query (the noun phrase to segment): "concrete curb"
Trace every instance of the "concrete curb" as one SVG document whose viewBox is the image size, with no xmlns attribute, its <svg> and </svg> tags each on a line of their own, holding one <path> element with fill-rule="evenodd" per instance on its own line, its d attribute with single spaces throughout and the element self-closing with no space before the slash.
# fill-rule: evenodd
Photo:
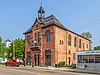
<svg viewBox="0 0 100 75">
<path fill-rule="evenodd" d="M 49 67 L 45 67 L 33 66 L 35 67 L 30 66 L 26 66 L 24 67 L 23 65 L 23 68 L 32 69 L 39 69 L 50 70 L 54 70 L 66 72 L 72 72 L 81 73 L 94 74 L 100 74 L 100 70 L 92 69 L 85 69 L 87 70 L 81 69 L 73 69 L 65 68 L 61 68 Z"/>
<path fill-rule="evenodd" d="M 71 72 L 82 73 L 95 74 L 100 74 L 100 71 L 94 70 L 96 71 L 92 70 L 87 70 L 75 69 L 62 68 L 57 68 L 53 67 L 55 68 L 43 67 L 35 67 L 33 68 L 39 69 L 52 70 L 57 70 L 67 72 Z"/>
</svg>

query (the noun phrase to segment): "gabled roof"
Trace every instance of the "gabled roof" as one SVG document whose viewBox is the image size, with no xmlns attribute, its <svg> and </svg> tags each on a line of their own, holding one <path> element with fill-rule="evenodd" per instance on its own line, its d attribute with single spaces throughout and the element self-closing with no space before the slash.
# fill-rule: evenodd
<svg viewBox="0 0 100 75">
<path fill-rule="evenodd" d="M 38 19 L 40 18 L 36 18 L 36 19 L 33 25 L 25 32 L 22 34 L 26 34 L 32 32 L 32 29 L 34 25 L 37 21 L 40 23 L 42 22 Z"/>
<path fill-rule="evenodd" d="M 42 28 L 47 27 L 51 25 L 55 25 L 60 27 L 66 29 L 60 22 L 54 15 L 50 15 L 52 16 L 49 16 L 43 19 L 45 20 L 43 21 L 44 25 L 42 27 Z"/>
<path fill-rule="evenodd" d="M 12 42 L 8 39 L 6 40 L 4 41 L 6 42 Z"/>
<path fill-rule="evenodd" d="M 45 18 L 36 18 L 36 21 L 34 23 L 37 21 L 41 23 L 42 23 L 44 24 L 40 27 L 44 28 L 49 26 L 54 25 L 58 26 L 64 29 L 66 29 L 59 21 L 54 15 L 50 15 L 52 16 L 49 16 Z M 32 32 L 32 27 L 34 26 L 31 26 L 24 34 L 31 32 Z M 33 25 L 34 25 L 34 24 L 33 23 Z"/>
<path fill-rule="evenodd" d="M 26 33 L 32 32 L 32 25 L 27 31 L 22 34 L 28 34 Z"/>
<path fill-rule="evenodd" d="M 44 24 L 40 27 L 44 28 L 50 26 L 55 25 L 69 31 L 81 37 L 90 41 L 90 40 L 72 31 L 63 26 L 57 18 L 53 15 L 49 16 L 45 18 L 39 18 L 37 17 L 33 25 L 34 25 L 37 20 L 39 23 L 43 23 Z M 31 32 L 32 32 L 32 27 L 34 26 L 31 26 L 24 34 Z"/>
</svg>

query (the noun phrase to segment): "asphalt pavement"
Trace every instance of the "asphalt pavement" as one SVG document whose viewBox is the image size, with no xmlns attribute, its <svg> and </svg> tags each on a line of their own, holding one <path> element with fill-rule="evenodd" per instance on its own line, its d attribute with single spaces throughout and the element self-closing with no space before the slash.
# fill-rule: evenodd
<svg viewBox="0 0 100 75">
<path fill-rule="evenodd" d="M 100 75 L 100 74 L 93 74 L 93 73 L 84 73 L 84 72 L 83 73 L 79 73 L 79 72 L 73 72 L 73 71 L 69 71 L 68 69 L 65 70 L 65 68 L 55 68 L 55 67 L 31 67 L 31 66 L 26 66 L 24 67 L 24 66 L 20 66 L 20 67 L 12 67 L 12 66 L 7 66 L 7 67 L 3 65 L 0 65 L 0 75 Z M 66 71 L 67 70 L 67 71 Z"/>
</svg>

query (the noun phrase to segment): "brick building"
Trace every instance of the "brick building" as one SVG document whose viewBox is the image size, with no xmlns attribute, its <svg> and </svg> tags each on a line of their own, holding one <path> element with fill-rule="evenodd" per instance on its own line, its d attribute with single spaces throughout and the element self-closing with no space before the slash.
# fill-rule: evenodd
<svg viewBox="0 0 100 75">
<path fill-rule="evenodd" d="M 35 66 L 43 65 L 44 66 L 48 65 L 49 66 L 54 66 L 54 65 L 59 63 L 60 62 L 65 61 L 66 64 L 70 65 L 76 61 L 75 56 L 76 51 L 87 50 L 89 50 L 90 41 L 87 39 L 72 31 L 64 27 L 57 18 L 53 15 L 46 17 L 45 16 L 45 12 L 42 6 L 43 5 L 41 5 L 38 11 L 38 16 L 35 21 L 33 25 L 24 33 L 25 35 L 25 60 L 26 64 L 29 64 L 34 63 Z"/>
</svg>

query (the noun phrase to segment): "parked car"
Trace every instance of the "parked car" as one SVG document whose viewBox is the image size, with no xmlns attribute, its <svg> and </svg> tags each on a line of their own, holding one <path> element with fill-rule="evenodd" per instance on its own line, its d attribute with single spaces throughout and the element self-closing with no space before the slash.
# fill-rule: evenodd
<svg viewBox="0 0 100 75">
<path fill-rule="evenodd" d="M 17 62 L 13 60 L 10 60 L 5 63 L 6 66 L 10 65 L 11 66 L 15 66 L 19 67 L 20 63 L 21 62 Z"/>
</svg>

